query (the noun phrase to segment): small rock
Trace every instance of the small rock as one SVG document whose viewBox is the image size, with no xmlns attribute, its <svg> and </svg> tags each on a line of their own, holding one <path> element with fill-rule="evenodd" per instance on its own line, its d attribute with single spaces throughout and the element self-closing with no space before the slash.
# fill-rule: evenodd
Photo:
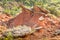
<svg viewBox="0 0 60 40">
<path fill-rule="evenodd" d="M 44 20 L 44 17 L 42 16 L 38 19 L 40 20 Z"/>
</svg>

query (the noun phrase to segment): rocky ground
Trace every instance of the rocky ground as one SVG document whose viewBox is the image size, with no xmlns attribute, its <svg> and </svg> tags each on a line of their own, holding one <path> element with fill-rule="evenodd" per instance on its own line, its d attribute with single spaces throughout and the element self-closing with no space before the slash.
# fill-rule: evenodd
<svg viewBox="0 0 60 40">
<path fill-rule="evenodd" d="M 60 19 L 55 16 L 49 13 L 49 12 L 47 12 L 47 10 L 44 9 L 37 6 L 35 6 L 30 10 L 22 6 L 22 13 L 18 15 L 14 18 L 11 15 L 5 13 L 4 14 L 0 14 L 0 30 L 2 35 L 2 32 L 4 32 L 4 30 L 7 30 L 8 28 L 12 27 L 11 25 L 13 25 L 14 24 L 14 26 L 13 27 L 15 27 L 15 26 L 23 24 L 22 25 L 27 25 L 27 27 L 29 27 L 33 29 L 33 28 L 38 28 L 39 30 L 36 30 L 35 32 L 33 32 L 34 33 L 28 34 L 29 35 L 23 36 L 22 38 L 18 37 L 15 40 L 60 40 L 60 38 L 59 38 L 60 36 L 59 36 L 60 35 Z M 39 27 L 41 27 L 41 29 L 39 29 Z M 9 22 L 12 21 L 12 23 Z M 9 25 L 6 24 L 8 23 Z M 21 22 L 23 20 L 23 22 Z M 13 20 L 10 20 L 13 19 Z M 24 13 L 26 13 L 24 14 Z M 23 15 L 25 15 L 23 16 Z M 16 30 L 14 29 L 16 31 Z M 10 24 L 11 24 L 11 25 Z M 10 26 L 9 26 L 10 25 Z M 23 27 L 23 26 L 22 26 Z M 13 29 L 13 28 L 12 29 Z M 17 28 L 16 28 L 17 29 Z M 25 29 L 24 30 L 25 30 Z M 20 31 L 19 32 L 20 32 Z M 24 31 L 23 32 L 24 32 Z"/>
</svg>

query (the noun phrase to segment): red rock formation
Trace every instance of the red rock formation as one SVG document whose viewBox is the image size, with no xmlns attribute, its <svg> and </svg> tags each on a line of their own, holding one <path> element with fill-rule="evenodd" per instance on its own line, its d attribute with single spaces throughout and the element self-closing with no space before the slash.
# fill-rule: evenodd
<svg viewBox="0 0 60 40">
<path fill-rule="evenodd" d="M 48 11 L 46 11 L 45 9 L 43 10 L 40 8 L 36 6 L 35 5 L 32 11 L 24 7 L 24 6 L 21 5 L 22 8 L 22 13 L 21 13 L 15 17 L 14 19 L 12 20 L 12 23 L 11 23 L 11 20 L 8 23 L 10 27 L 10 25 L 18 26 L 18 25 L 25 25 L 25 24 L 29 26 L 33 25 L 34 22 L 36 22 L 41 15 L 44 15 L 45 13 L 48 13 Z M 31 20 L 33 20 L 32 22 Z M 31 22 L 29 22 L 30 20 Z M 44 12 L 46 12 L 44 13 Z M 32 17 L 34 17 L 32 18 Z"/>
<path fill-rule="evenodd" d="M 25 24 L 30 20 L 32 15 L 32 11 L 28 9 L 24 8 L 26 7 L 21 6 L 22 8 L 22 13 L 21 13 L 18 15 L 12 20 L 8 21 L 8 24 L 11 24 L 8 26 L 12 25 L 16 26 Z M 10 22 L 12 21 L 12 23 Z"/>
</svg>

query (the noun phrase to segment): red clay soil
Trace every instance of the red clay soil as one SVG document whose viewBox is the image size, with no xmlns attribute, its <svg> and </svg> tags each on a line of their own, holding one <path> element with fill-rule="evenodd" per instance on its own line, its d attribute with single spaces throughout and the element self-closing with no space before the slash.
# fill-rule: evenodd
<svg viewBox="0 0 60 40">
<path fill-rule="evenodd" d="M 4 22 L 9 20 L 12 19 L 12 16 L 6 13 L 2 13 L 1 15 L 0 13 L 0 21 L 3 21 Z"/>
<path fill-rule="evenodd" d="M 5 13 L 1 13 L 3 14 L 0 14 L 0 26 L 3 25 L 7 24 L 4 22 L 8 22 L 10 19 L 14 18 L 9 14 Z"/>
<path fill-rule="evenodd" d="M 8 29 L 7 28 L 7 26 L 5 22 L 6 22 L 11 19 L 14 18 L 10 15 L 5 13 L 1 14 L 0 15 L 0 36 L 1 38 L 1 33 L 5 31 L 4 30 Z"/>
</svg>

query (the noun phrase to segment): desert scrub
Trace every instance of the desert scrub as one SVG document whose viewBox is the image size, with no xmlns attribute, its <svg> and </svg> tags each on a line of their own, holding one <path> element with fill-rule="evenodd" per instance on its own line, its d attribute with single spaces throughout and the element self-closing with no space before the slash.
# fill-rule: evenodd
<svg viewBox="0 0 60 40">
<path fill-rule="evenodd" d="M 4 31 L 6 32 L 3 32 L 3 36 L 7 36 L 10 32 L 13 37 L 24 36 L 35 32 L 37 30 L 42 28 L 40 27 L 34 28 L 28 27 L 30 26 L 22 25 L 24 26 L 20 26 L 11 28 L 8 29 Z"/>
<path fill-rule="evenodd" d="M 2 33 L 2 38 L 1 36 L 0 40 L 21 40 L 24 39 L 20 37 L 22 37 L 30 34 L 35 32 L 37 30 L 41 28 L 41 27 L 36 28 L 32 29 L 31 27 L 24 25 L 22 26 L 21 26 L 10 28 L 6 30 Z"/>
<path fill-rule="evenodd" d="M 8 36 L 2 39 L 4 40 L 14 40 L 13 37 L 10 32 L 6 35 Z"/>
<path fill-rule="evenodd" d="M 18 37 L 20 38 L 14 38 L 11 33 L 10 31 L 5 38 L 4 36 L 0 37 L 0 40 L 22 40 L 22 38 Z"/>
<path fill-rule="evenodd" d="M 4 35 L 7 36 L 10 31 L 11 33 L 11 35 L 15 37 L 19 36 L 23 36 L 30 33 L 31 32 L 31 28 L 26 26 L 21 27 L 23 26 L 18 26 L 20 27 L 16 27 L 8 29 L 4 32 Z"/>
</svg>

